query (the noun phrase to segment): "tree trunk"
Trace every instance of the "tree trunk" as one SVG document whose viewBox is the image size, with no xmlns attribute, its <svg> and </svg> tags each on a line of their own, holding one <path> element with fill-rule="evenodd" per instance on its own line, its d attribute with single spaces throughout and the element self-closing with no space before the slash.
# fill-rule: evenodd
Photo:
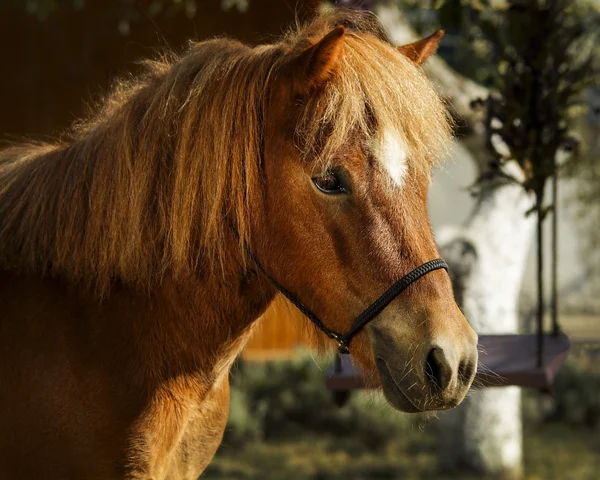
<svg viewBox="0 0 600 480">
<path fill-rule="evenodd" d="M 483 186 L 472 214 L 463 227 L 447 229 L 438 235 L 442 253 L 450 265 L 457 299 L 465 315 L 479 334 L 506 333 L 518 333 L 518 299 L 528 252 L 536 225 L 536 215 L 524 215 L 532 207 L 534 200 L 520 185 L 495 183 Z M 521 392 L 519 387 L 498 387 L 473 391 L 459 407 L 440 416 L 440 467 L 444 470 L 464 469 L 499 478 L 520 478 L 522 473 L 522 439 Z"/>
</svg>

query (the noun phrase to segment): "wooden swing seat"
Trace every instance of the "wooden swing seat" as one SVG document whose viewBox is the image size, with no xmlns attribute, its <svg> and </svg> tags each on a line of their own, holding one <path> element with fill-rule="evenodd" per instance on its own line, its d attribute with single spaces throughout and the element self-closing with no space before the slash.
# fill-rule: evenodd
<svg viewBox="0 0 600 480">
<path fill-rule="evenodd" d="M 499 386 L 514 386 L 527 387 L 546 390 L 550 389 L 559 370 L 566 358 L 570 345 L 568 337 L 563 332 L 555 336 L 550 334 L 543 335 L 543 342 L 544 348 L 542 365 L 538 367 L 537 356 L 537 334 L 521 335 L 483 335 L 479 337 L 479 366 L 473 388 Z M 341 362 L 341 371 L 335 372 L 335 365 L 331 365 L 326 372 L 326 384 L 329 389 L 335 392 L 349 392 L 353 390 L 367 388 L 357 366 L 353 363 L 348 355 L 343 355 Z"/>
</svg>

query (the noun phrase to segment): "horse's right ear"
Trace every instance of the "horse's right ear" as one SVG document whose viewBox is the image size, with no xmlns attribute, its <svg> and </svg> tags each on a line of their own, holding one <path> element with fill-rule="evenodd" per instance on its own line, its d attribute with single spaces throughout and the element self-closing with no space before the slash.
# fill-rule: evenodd
<svg viewBox="0 0 600 480">
<path fill-rule="evenodd" d="M 302 52 L 297 58 L 293 60 L 292 71 L 293 84 L 295 93 L 302 95 L 308 94 L 324 86 L 327 82 L 336 72 L 342 57 L 345 31 L 344 26 L 337 26 L 317 43 Z"/>
<path fill-rule="evenodd" d="M 444 34 L 444 30 L 438 30 L 428 37 L 409 44 L 398 47 L 398 50 L 404 55 L 417 64 L 422 64 L 432 55 L 436 52 L 440 41 Z"/>
</svg>

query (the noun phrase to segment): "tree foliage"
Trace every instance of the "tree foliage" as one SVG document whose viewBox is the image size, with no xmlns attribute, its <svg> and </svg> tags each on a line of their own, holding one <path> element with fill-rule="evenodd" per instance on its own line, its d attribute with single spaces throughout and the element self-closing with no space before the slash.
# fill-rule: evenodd
<svg viewBox="0 0 600 480">
<path fill-rule="evenodd" d="M 524 176 L 507 178 L 521 184 L 536 197 L 535 210 L 542 220 L 550 208 L 543 205 L 547 180 L 564 171 L 579 171 L 582 186 L 580 198 L 586 208 L 583 220 L 586 236 L 594 245 L 600 241 L 600 228 L 589 218 L 598 218 L 600 211 L 600 182 L 589 181 L 594 177 L 598 178 L 600 159 L 581 154 L 580 136 L 572 131 L 574 113 L 580 113 L 586 99 L 585 91 L 600 80 L 600 56 L 596 47 L 600 36 L 600 13 L 589 4 L 564 0 L 509 0 L 502 11 L 483 8 L 477 11 L 476 17 L 479 34 L 489 46 L 490 61 L 495 67 L 490 79 L 493 94 L 479 103 L 485 108 L 489 150 L 496 156 L 488 172 L 482 179 L 499 176 L 510 177 L 504 166 L 507 161 L 516 160 Z"/>
<path fill-rule="evenodd" d="M 542 202 L 546 180 L 554 174 L 558 163 L 568 157 L 574 158 L 579 141 L 570 128 L 573 108 L 583 104 L 584 91 L 598 80 L 598 58 L 595 48 L 600 26 L 600 17 L 583 11 L 582 7 L 566 0 L 510 0 L 504 12 L 482 10 L 478 16 L 478 25 L 481 33 L 490 46 L 490 59 L 496 67 L 492 80 L 493 94 L 485 100 L 490 149 L 496 154 L 497 162 L 491 166 L 493 171 L 501 171 L 497 167 L 507 160 L 515 159 L 526 176 L 522 183 L 525 188 L 534 191 Z M 503 150 L 499 147 L 502 143 L 508 148 Z"/>
</svg>

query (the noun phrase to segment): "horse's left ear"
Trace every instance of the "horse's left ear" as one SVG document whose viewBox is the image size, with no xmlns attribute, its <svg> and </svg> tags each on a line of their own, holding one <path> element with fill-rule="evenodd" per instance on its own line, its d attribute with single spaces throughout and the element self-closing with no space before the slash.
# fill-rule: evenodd
<svg viewBox="0 0 600 480">
<path fill-rule="evenodd" d="M 293 76 L 294 88 L 298 94 L 306 94 L 325 85 L 328 80 L 334 75 L 338 67 L 342 57 L 345 29 L 341 25 L 336 27 L 315 44 L 302 52 L 294 61 Z"/>
<path fill-rule="evenodd" d="M 437 30 L 435 33 L 428 37 L 412 43 L 398 47 L 398 50 L 412 61 L 418 64 L 422 64 L 432 55 L 436 52 L 441 39 L 444 34 L 444 30 Z"/>
</svg>

